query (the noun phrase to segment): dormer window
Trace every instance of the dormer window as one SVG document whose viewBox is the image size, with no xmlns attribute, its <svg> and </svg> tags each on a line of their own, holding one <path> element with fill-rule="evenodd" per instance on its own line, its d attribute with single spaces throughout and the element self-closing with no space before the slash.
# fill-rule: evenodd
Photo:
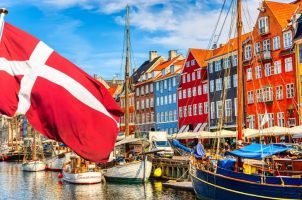
<svg viewBox="0 0 302 200">
<path fill-rule="evenodd" d="M 174 73 L 174 65 L 171 65 L 170 68 L 170 73 Z"/>
<path fill-rule="evenodd" d="M 164 68 L 162 71 L 162 75 L 165 75 L 166 74 L 166 70 Z"/>
<path fill-rule="evenodd" d="M 268 17 L 266 16 L 264 17 L 259 18 L 258 22 L 259 32 L 260 35 L 265 34 L 269 32 L 269 26 Z"/>
<path fill-rule="evenodd" d="M 152 74 L 152 78 L 156 77 L 155 76 L 155 72 L 153 70 Z"/>
</svg>

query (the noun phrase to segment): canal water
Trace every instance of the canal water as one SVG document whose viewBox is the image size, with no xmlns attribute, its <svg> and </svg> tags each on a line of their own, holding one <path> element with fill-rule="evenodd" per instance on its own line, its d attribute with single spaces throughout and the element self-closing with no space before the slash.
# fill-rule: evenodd
<svg viewBox="0 0 302 200">
<path fill-rule="evenodd" d="M 55 199 L 88 200 L 100 199 L 113 200 L 118 199 L 133 200 L 137 199 L 141 200 L 146 199 L 181 200 L 189 200 L 196 199 L 194 193 L 166 188 L 162 187 L 162 182 L 152 181 L 144 185 L 142 184 L 134 184 L 130 185 L 124 184 L 115 184 L 109 183 L 105 184 L 85 185 L 79 185 L 69 184 L 60 180 L 57 172 L 38 172 L 34 173 L 21 171 L 20 164 L 12 163 L 0 162 L 0 200 L 20 199 L 24 200 L 31 199 L 31 200 L 46 199 L 54 200 Z"/>
</svg>

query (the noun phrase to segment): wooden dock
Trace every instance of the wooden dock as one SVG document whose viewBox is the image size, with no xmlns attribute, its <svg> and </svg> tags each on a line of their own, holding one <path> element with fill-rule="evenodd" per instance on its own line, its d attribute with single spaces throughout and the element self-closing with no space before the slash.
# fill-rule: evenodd
<svg viewBox="0 0 302 200">
<path fill-rule="evenodd" d="M 176 189 L 187 190 L 185 191 L 190 191 L 194 192 L 193 185 L 192 187 L 192 182 L 186 181 L 184 182 L 168 182 L 162 184 L 164 185 L 162 186 Z"/>
<path fill-rule="evenodd" d="M 189 158 L 187 157 L 177 156 L 173 156 L 173 158 L 152 157 L 152 167 L 153 171 L 158 168 L 161 168 L 162 172 L 162 176 L 161 177 L 162 179 L 175 180 L 180 180 L 184 181 L 186 180 L 190 180 L 190 177 L 188 172 L 189 166 Z"/>
</svg>

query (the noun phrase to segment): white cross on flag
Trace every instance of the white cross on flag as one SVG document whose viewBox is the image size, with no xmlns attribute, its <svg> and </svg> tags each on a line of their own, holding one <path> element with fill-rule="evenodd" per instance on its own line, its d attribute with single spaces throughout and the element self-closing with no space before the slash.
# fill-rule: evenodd
<svg viewBox="0 0 302 200">
<path fill-rule="evenodd" d="M 104 86 L 72 63 L 65 59 L 44 43 L 27 33 L 7 23 L 4 23 L 0 47 L 0 86 L 1 90 L 0 101 L 0 113 L 9 116 L 13 116 L 17 114 L 24 114 L 32 126 L 47 137 L 64 143 L 81 156 L 86 159 L 96 162 L 106 162 L 114 146 L 118 130 L 118 125 L 117 121 L 120 114 L 120 109 L 115 102 Z"/>
</svg>

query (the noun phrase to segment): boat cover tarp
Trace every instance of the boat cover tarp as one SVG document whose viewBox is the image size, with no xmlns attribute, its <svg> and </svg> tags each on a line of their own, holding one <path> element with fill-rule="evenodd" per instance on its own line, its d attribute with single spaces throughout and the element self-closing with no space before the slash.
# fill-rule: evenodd
<svg viewBox="0 0 302 200">
<path fill-rule="evenodd" d="M 196 159 L 202 159 L 206 154 L 205 150 L 202 144 L 200 143 L 198 143 L 194 150 L 194 155 Z"/>
<path fill-rule="evenodd" d="M 226 155 L 231 155 L 243 158 L 247 158 L 260 160 L 263 158 L 289 150 L 289 147 L 286 146 L 282 144 L 272 144 L 266 145 L 254 143 L 244 147 L 230 152 L 226 152 Z"/>
<path fill-rule="evenodd" d="M 174 139 L 172 141 L 172 145 L 186 152 L 191 153 L 192 153 L 192 150 L 189 148 L 180 143 L 178 140 Z"/>
<path fill-rule="evenodd" d="M 235 166 L 236 160 L 234 159 L 228 158 L 226 159 L 222 159 L 218 161 L 218 167 L 230 170 L 233 170 L 234 168 L 234 164 Z"/>
</svg>

